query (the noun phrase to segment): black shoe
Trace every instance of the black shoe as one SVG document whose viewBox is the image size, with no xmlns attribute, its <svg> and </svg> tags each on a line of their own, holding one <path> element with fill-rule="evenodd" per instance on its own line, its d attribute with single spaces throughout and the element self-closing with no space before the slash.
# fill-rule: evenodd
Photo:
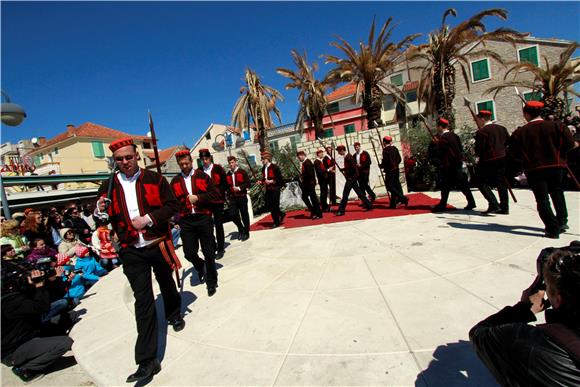
<svg viewBox="0 0 580 387">
<path fill-rule="evenodd" d="M 208 294 L 209 297 L 213 296 L 217 291 L 217 285 L 215 286 L 210 286 L 207 288 Z"/>
<path fill-rule="evenodd" d="M 241 241 L 245 241 L 249 239 L 249 232 L 245 233 L 243 233 L 240 239 Z"/>
<path fill-rule="evenodd" d="M 438 205 L 434 205 L 436 206 L 432 207 L 432 212 L 437 213 L 446 212 L 447 210 L 446 206 Z"/>
<path fill-rule="evenodd" d="M 200 283 L 204 283 L 205 281 L 205 272 L 203 269 L 202 271 L 198 271 L 198 275 L 199 281 Z"/>
<path fill-rule="evenodd" d="M 178 317 L 172 318 L 168 320 L 168 325 L 170 325 L 172 326 L 174 331 L 177 332 L 182 331 L 185 326 L 185 322 L 183 318 L 184 317 L 179 316 Z"/>
<path fill-rule="evenodd" d="M 286 214 L 287 213 L 283 212 L 280 217 L 280 222 L 281 224 L 284 220 L 286 216 Z"/>
<path fill-rule="evenodd" d="M 269 228 L 273 229 L 277 228 L 281 225 L 279 224 L 274 224 Z"/>
<path fill-rule="evenodd" d="M 139 364 L 137 371 L 133 374 L 132 374 L 127 378 L 126 383 L 133 383 L 150 379 L 155 375 L 161 371 L 161 366 L 158 359 L 154 359 L 146 361 Z"/>
<path fill-rule="evenodd" d="M 404 208 L 408 208 L 409 200 L 407 197 L 403 197 L 402 201 L 400 202 L 406 207 Z"/>
<path fill-rule="evenodd" d="M 559 234 L 555 233 L 553 233 L 545 232 L 544 236 L 545 238 L 554 239 L 559 239 Z"/>
<path fill-rule="evenodd" d="M 509 215 L 509 209 L 500 209 L 497 213 L 497 214 L 508 215 Z"/>
<path fill-rule="evenodd" d="M 224 255 L 225 254 L 225 250 L 221 250 L 217 251 L 215 259 L 217 260 L 221 259 Z"/>
<path fill-rule="evenodd" d="M 238 234 L 237 239 L 239 240 L 243 240 L 244 232 L 239 230 L 238 229 Z"/>
<path fill-rule="evenodd" d="M 464 206 L 464 210 L 472 210 L 476 208 L 476 204 L 474 203 L 468 203 L 468 204 L 465 208 Z"/>
<path fill-rule="evenodd" d="M 500 207 L 496 206 L 489 206 L 488 209 L 483 212 L 483 214 L 495 214 L 500 213 L 501 210 Z"/>
<path fill-rule="evenodd" d="M 366 212 L 373 210 L 373 208 L 372 204 L 368 205 L 365 205 L 364 210 Z"/>
<path fill-rule="evenodd" d="M 565 233 L 568 229 L 569 231 L 569 226 L 566 224 L 565 224 L 561 226 L 560 229 L 560 233 Z"/>
<path fill-rule="evenodd" d="M 38 379 L 42 377 L 44 375 L 41 373 L 26 369 L 17 367 L 13 367 L 12 370 L 13 373 L 20 378 L 23 382 L 28 383 Z"/>
<path fill-rule="evenodd" d="M 344 216 L 345 214 L 345 212 L 341 210 L 338 210 L 335 215 L 338 216 Z"/>
<path fill-rule="evenodd" d="M 372 203 L 374 203 L 375 199 L 376 201 L 376 196 L 373 196 L 369 198 L 369 201 Z"/>
</svg>

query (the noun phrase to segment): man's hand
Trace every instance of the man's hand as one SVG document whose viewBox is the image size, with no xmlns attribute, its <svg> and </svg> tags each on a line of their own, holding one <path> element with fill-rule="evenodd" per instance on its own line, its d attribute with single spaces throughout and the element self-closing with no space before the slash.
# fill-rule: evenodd
<svg viewBox="0 0 580 387">
<path fill-rule="evenodd" d="M 56 276 L 58 277 L 62 277 L 64 273 L 64 267 L 60 266 L 58 266 L 58 268 L 57 266 L 55 270 L 56 272 Z"/>
<path fill-rule="evenodd" d="M 148 217 L 144 216 L 138 216 L 132 219 L 132 226 L 138 230 L 140 230 L 148 226 L 148 225 L 150 221 Z"/>
<path fill-rule="evenodd" d="M 234 191 L 241 191 L 240 187 L 234 186 Z"/>
<path fill-rule="evenodd" d="M 44 280 L 38 282 L 34 282 L 34 279 L 42 277 L 45 273 L 39 270 L 32 270 L 29 275 L 28 278 L 28 283 L 38 288 L 42 287 L 44 284 Z"/>
<path fill-rule="evenodd" d="M 187 195 L 189 196 L 187 197 L 191 204 L 195 204 L 199 199 L 198 195 L 189 194 L 191 195 Z"/>
<path fill-rule="evenodd" d="M 526 303 L 531 303 L 531 311 L 535 314 L 542 312 L 546 306 L 544 302 L 545 290 L 538 290 L 541 280 L 542 282 L 541 278 L 537 276 L 529 287 L 523 291 L 521 297 L 520 301 Z"/>
<path fill-rule="evenodd" d="M 266 180 L 266 182 L 265 180 L 266 184 L 273 184 L 274 182 L 274 180 Z"/>
</svg>

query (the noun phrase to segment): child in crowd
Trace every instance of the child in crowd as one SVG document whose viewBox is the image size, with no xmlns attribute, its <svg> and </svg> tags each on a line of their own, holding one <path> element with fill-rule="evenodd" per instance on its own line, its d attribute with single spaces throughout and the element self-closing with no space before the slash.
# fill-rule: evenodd
<svg viewBox="0 0 580 387">
<path fill-rule="evenodd" d="M 99 262 L 101 266 L 110 271 L 118 266 L 118 256 L 111 237 L 111 230 L 108 225 L 109 225 L 108 219 L 96 219 L 97 228 L 92 235 L 92 246 L 100 258 Z"/>
<path fill-rule="evenodd" d="M 30 254 L 26 257 L 26 261 L 34 264 L 41 258 L 48 258 L 46 257 L 54 258 L 56 257 L 57 251 L 47 246 L 44 240 L 40 238 L 36 238 L 30 243 L 31 250 Z"/>
<path fill-rule="evenodd" d="M 85 287 L 87 288 L 91 286 L 99 280 L 99 278 L 109 273 L 103 267 L 98 264 L 94 258 L 89 255 L 89 249 L 85 246 L 78 245 L 76 248 L 75 253 L 77 257 L 76 262 L 74 268 L 76 270 L 82 270 Z"/>
<path fill-rule="evenodd" d="M 13 261 L 18 260 L 18 258 L 16 254 L 16 251 L 12 245 L 8 244 L 2 244 L 1 247 L 1 259 L 4 260 L 9 261 Z"/>
<path fill-rule="evenodd" d="M 67 291 L 65 297 L 72 305 L 78 305 L 78 304 L 86 291 L 82 272 L 75 273 L 75 267 L 73 259 L 66 254 L 62 253 L 57 253 L 57 264 L 59 267 L 63 267 L 65 275 L 64 276 L 67 283 Z"/>
</svg>

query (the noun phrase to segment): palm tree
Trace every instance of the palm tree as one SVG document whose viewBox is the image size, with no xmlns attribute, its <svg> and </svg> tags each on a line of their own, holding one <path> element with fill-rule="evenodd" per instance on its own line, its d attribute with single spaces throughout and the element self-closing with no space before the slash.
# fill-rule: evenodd
<svg viewBox="0 0 580 387">
<path fill-rule="evenodd" d="M 296 72 L 289 69 L 281 68 L 277 69 L 278 74 L 288 78 L 292 81 L 285 86 L 286 89 L 297 88 L 300 92 L 298 98 L 300 106 L 296 122 L 296 128 L 303 128 L 304 119 L 310 119 L 315 129 L 316 138 L 320 138 L 323 131 L 323 120 L 327 103 L 325 93 L 332 86 L 327 76 L 322 81 L 316 80 L 314 74 L 318 69 L 318 63 L 308 64 L 306 52 L 301 55 L 294 49 L 290 51 L 297 68 Z"/>
<path fill-rule="evenodd" d="M 419 60 L 423 63 L 414 68 L 422 69 L 418 89 L 418 101 L 426 103 L 426 114 L 444 116 L 449 120 L 452 129 L 455 125 L 455 121 L 452 103 L 455 97 L 456 71 L 454 64 L 458 63 L 468 89 L 470 84 L 468 77 L 469 58 L 478 55 L 486 55 L 503 64 L 501 57 L 496 53 L 490 50 L 482 49 L 470 53 L 468 48 L 482 42 L 484 46 L 487 40 L 513 41 L 526 35 L 507 28 L 500 28 L 488 33 L 482 21 L 485 17 L 494 16 L 503 20 L 507 20 L 507 11 L 502 9 L 488 9 L 477 14 L 453 28 L 446 24 L 446 19 L 448 15 L 457 16 L 455 9 L 449 9 L 444 12 L 440 28 L 429 34 L 429 39 L 427 44 L 416 47 L 411 47 L 408 53 L 408 61 Z"/>
<path fill-rule="evenodd" d="M 574 85 L 580 81 L 580 61 L 571 62 L 570 59 L 576 49 L 580 47 L 579 43 L 572 43 L 568 47 L 560 56 L 560 61 L 551 67 L 546 56 L 543 56 L 545 64 L 545 69 L 530 62 L 519 62 L 512 65 L 505 75 L 503 84 L 489 88 L 486 93 L 495 92 L 494 98 L 500 90 L 510 87 L 520 87 L 532 90 L 533 94 L 542 93 L 542 100 L 545 104 L 543 116 L 546 117 L 551 115 L 558 119 L 562 119 L 565 115 L 565 103 L 559 95 L 569 93 L 575 96 L 580 96 L 574 89 Z M 514 73 L 512 81 L 506 81 L 510 74 Z M 518 79 L 519 75 L 524 75 L 526 79 Z M 526 77 L 529 73 L 533 77 Z"/>
<path fill-rule="evenodd" d="M 325 55 L 326 63 L 333 63 L 337 66 L 328 73 L 328 79 L 336 85 L 341 82 L 353 82 L 356 86 L 354 98 L 356 103 L 362 102 L 362 106 L 367 115 L 367 125 L 369 129 L 383 125 L 380 117 L 383 93 L 379 84 L 388 74 L 392 73 L 397 59 L 401 56 L 406 46 L 420 34 L 409 35 L 397 43 L 389 42 L 394 28 L 391 24 L 392 16 L 385 22 L 375 40 L 375 20 L 373 19 L 367 43 L 359 42 L 360 51 L 355 50 L 349 43 L 339 36 L 337 41 L 329 44 L 344 53 L 345 59 L 330 55 Z M 400 98 L 401 93 L 395 85 L 381 83 L 381 87 Z"/>
<path fill-rule="evenodd" d="M 251 120 L 258 134 L 258 139 L 261 152 L 269 149 L 269 144 L 267 140 L 268 135 L 267 131 L 275 126 L 270 113 L 275 114 L 279 122 L 281 122 L 281 117 L 280 112 L 276 106 L 276 100 L 283 100 L 281 93 L 272 87 L 262 84 L 259 76 L 251 69 L 247 68 L 245 74 L 245 85 L 241 87 L 240 92 L 242 94 L 236 102 L 232 114 L 232 126 L 242 128 L 247 126 L 249 130 Z"/>
</svg>

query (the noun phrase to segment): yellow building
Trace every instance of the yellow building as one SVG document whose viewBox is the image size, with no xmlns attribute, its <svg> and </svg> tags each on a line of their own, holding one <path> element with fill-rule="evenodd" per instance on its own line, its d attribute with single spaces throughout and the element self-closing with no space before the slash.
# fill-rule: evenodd
<svg viewBox="0 0 580 387">
<path fill-rule="evenodd" d="M 145 136 L 132 135 L 93 123 L 88 122 L 76 127 L 72 125 L 67 125 L 67 130 L 46 141 L 41 138 L 35 143 L 35 148 L 27 154 L 32 160 L 36 168 L 36 172 L 40 175 L 48 174 L 51 170 L 44 171 L 49 168 L 60 174 L 84 174 L 109 173 L 109 164 L 112 154 L 108 147 L 110 143 L 118 139 L 129 137 L 133 138 L 141 155 L 143 155 L 143 149 L 151 149 L 151 140 Z M 146 167 L 147 157 L 141 157 L 140 165 Z"/>
</svg>

